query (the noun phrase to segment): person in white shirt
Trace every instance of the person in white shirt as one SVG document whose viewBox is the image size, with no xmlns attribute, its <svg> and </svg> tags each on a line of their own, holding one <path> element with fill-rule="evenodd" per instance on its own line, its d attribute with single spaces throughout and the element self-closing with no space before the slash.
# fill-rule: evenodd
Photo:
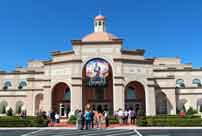
<svg viewBox="0 0 202 136">
<path fill-rule="evenodd" d="M 57 123 L 61 122 L 59 121 L 60 117 L 58 113 L 55 114 L 56 123 Z"/>
<path fill-rule="evenodd" d="M 124 113 L 122 109 L 119 109 L 118 114 L 119 122 L 121 126 L 123 123 Z"/>
</svg>

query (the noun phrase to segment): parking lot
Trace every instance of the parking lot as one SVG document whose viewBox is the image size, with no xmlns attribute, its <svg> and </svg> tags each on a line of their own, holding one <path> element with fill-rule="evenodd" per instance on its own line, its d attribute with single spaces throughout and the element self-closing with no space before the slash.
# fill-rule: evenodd
<svg viewBox="0 0 202 136">
<path fill-rule="evenodd" d="M 56 129 L 52 128 L 54 129 L 29 129 L 25 130 L 21 129 L 10 129 L 6 130 L 2 129 L 0 131 L 0 136 L 202 136 L 202 128 L 194 129 L 148 129 L 150 128 L 144 129 L 139 128 L 135 129 L 96 129 L 86 130 L 66 129 Z"/>
</svg>

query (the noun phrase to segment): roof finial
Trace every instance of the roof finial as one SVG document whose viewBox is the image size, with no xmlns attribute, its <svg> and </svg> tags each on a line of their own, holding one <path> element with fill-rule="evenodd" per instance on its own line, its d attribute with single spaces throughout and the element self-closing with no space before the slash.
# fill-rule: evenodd
<svg viewBox="0 0 202 136">
<path fill-rule="evenodd" d="M 101 14 L 102 12 L 101 7 L 99 10 L 99 15 L 103 15 Z"/>
</svg>

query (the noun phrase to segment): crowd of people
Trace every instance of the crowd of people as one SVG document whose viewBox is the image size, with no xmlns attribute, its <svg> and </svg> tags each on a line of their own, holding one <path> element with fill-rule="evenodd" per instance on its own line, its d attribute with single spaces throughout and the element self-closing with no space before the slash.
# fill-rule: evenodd
<svg viewBox="0 0 202 136">
<path fill-rule="evenodd" d="M 136 111 L 132 108 L 131 108 L 124 110 L 120 109 L 116 112 L 115 113 L 115 117 L 119 119 L 119 124 L 121 125 L 136 124 L 136 121 L 135 123 L 137 115 Z"/>
<path fill-rule="evenodd" d="M 75 113 L 77 121 L 76 119 L 76 125 L 77 129 L 82 129 L 80 130 L 84 129 L 97 128 L 105 128 L 109 126 L 109 112 L 106 108 L 104 111 L 100 110 L 95 110 L 95 108 L 89 109 L 91 108 L 87 108 L 84 113 L 80 110 L 76 110 Z"/>
<path fill-rule="evenodd" d="M 100 128 L 105 128 L 109 127 L 109 111 L 106 107 L 103 111 L 102 108 L 95 110 L 97 109 L 93 108 L 89 105 L 87 107 L 86 105 L 85 111 L 79 110 L 79 109 L 75 111 L 76 123 L 76 127 L 77 129 L 81 129 Z M 138 110 L 135 110 L 132 108 L 125 109 L 127 110 L 120 109 L 114 113 L 115 120 L 116 119 L 118 119 L 120 125 L 132 125 L 136 124 L 136 119 Z M 58 113 L 56 112 L 52 112 L 49 114 L 49 118 L 50 118 L 52 123 L 59 123 L 60 121 L 60 117 Z"/>
<path fill-rule="evenodd" d="M 60 117 L 58 113 L 56 112 L 51 112 L 49 116 L 51 120 L 52 123 L 60 123 Z"/>
</svg>

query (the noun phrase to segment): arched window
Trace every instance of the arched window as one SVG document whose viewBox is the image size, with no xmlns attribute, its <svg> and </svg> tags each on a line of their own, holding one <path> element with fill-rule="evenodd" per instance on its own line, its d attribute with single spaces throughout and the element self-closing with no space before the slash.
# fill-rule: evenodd
<svg viewBox="0 0 202 136">
<path fill-rule="evenodd" d="M 11 81 L 6 81 L 5 80 L 3 89 L 6 90 L 10 87 L 12 86 L 12 85 Z"/>
<path fill-rule="evenodd" d="M 69 89 L 66 89 L 65 92 L 64 96 L 64 100 L 66 100 L 70 101 L 71 97 L 71 94 Z"/>
<path fill-rule="evenodd" d="M 201 81 L 198 79 L 193 79 L 192 84 L 196 84 L 199 88 L 201 85 Z"/>
<path fill-rule="evenodd" d="M 202 112 L 202 98 L 201 98 L 197 100 L 197 108 L 198 112 Z"/>
<path fill-rule="evenodd" d="M 2 101 L 0 104 L 0 114 L 5 114 L 6 112 L 6 108 L 8 105 L 9 104 L 5 101 Z"/>
<path fill-rule="evenodd" d="M 17 101 L 16 104 L 16 113 L 19 114 L 22 112 L 22 108 L 24 104 L 22 101 Z"/>
<path fill-rule="evenodd" d="M 133 100 L 136 99 L 137 99 L 136 92 L 134 89 L 135 88 L 129 87 L 127 91 L 126 97 L 127 95 L 126 99 L 127 97 L 127 100 L 132 100 L 133 98 Z"/>
<path fill-rule="evenodd" d="M 184 80 L 182 79 L 177 79 L 176 82 L 176 87 L 181 88 L 185 87 Z"/>
<path fill-rule="evenodd" d="M 164 92 L 160 92 L 156 94 L 156 110 L 157 114 L 167 114 L 167 97 L 165 93 Z"/>
<path fill-rule="evenodd" d="M 20 89 L 20 90 L 27 86 L 27 82 L 25 81 L 21 81 L 19 84 L 18 89 Z"/>
</svg>

